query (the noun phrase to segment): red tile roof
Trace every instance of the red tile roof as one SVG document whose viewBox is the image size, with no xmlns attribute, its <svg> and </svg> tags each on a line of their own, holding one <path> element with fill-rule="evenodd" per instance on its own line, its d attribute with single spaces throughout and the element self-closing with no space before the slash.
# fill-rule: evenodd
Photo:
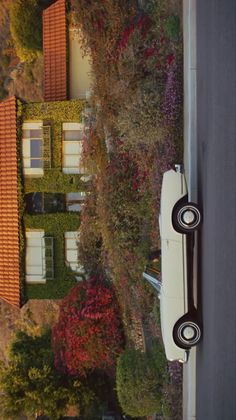
<svg viewBox="0 0 236 420">
<path fill-rule="evenodd" d="M 19 224 L 17 174 L 17 145 L 16 122 L 16 98 L 12 97 L 0 103 L 0 297 L 10 303 L 18 307 L 20 306 L 20 265 L 19 242 Z"/>
<path fill-rule="evenodd" d="M 44 100 L 48 101 L 67 100 L 67 37 L 66 14 L 66 9 L 65 0 L 59 0 L 43 11 L 43 41 L 44 63 Z"/>
</svg>

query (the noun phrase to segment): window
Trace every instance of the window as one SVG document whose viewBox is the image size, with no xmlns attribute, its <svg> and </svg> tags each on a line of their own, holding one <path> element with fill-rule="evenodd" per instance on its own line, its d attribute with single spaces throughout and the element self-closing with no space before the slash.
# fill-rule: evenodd
<svg viewBox="0 0 236 420">
<path fill-rule="evenodd" d="M 29 283 L 45 283 L 46 279 L 45 278 L 46 268 L 44 263 L 43 252 L 44 235 L 44 231 L 26 231 L 26 281 Z"/>
<path fill-rule="evenodd" d="M 78 248 L 79 236 L 79 232 L 77 231 L 71 231 L 69 232 L 65 232 L 65 255 L 66 265 L 70 267 L 74 272 L 79 273 L 84 273 L 84 269 L 82 265 L 79 262 Z"/>
<path fill-rule="evenodd" d="M 65 194 L 61 193 L 51 193 L 39 192 L 35 192 L 33 193 L 29 193 L 25 195 L 26 211 L 26 212 L 30 214 L 45 213 L 49 213 L 62 212 L 66 211 L 65 202 Z"/>
<path fill-rule="evenodd" d="M 54 277 L 53 250 L 53 237 L 45 237 L 44 231 L 26 231 L 26 283 L 46 283 L 46 278 L 50 279 Z"/>
<path fill-rule="evenodd" d="M 34 214 L 62 212 L 69 211 L 76 212 L 81 211 L 84 201 L 87 192 L 71 192 L 66 194 L 62 193 L 33 192 L 25 194 L 26 212 L 30 214 Z"/>
<path fill-rule="evenodd" d="M 66 207 L 67 211 L 81 211 L 82 206 L 85 198 L 86 194 L 85 192 L 75 192 L 71 193 L 67 193 L 66 196 Z"/>
<path fill-rule="evenodd" d="M 24 174 L 34 176 L 43 176 L 43 138 L 42 123 L 24 123 L 22 129 L 23 127 L 22 136 L 22 144 L 23 162 Z"/>
<path fill-rule="evenodd" d="M 83 129 L 83 124 L 79 123 L 64 123 L 63 126 L 63 172 L 70 174 L 83 173 L 83 169 L 80 161 L 82 149 Z"/>
</svg>

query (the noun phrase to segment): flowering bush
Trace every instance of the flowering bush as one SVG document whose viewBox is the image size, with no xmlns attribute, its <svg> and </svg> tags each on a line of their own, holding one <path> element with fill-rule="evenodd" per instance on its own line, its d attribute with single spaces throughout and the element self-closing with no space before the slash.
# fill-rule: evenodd
<svg viewBox="0 0 236 420">
<path fill-rule="evenodd" d="M 98 279 L 93 278 L 88 281 L 84 281 L 71 290 L 70 294 L 61 303 L 58 323 L 54 327 L 52 333 L 52 343 L 55 356 L 55 365 L 57 369 L 72 375 L 85 375 L 90 371 L 96 369 L 107 369 L 113 366 L 122 347 L 122 335 L 117 303 L 113 291 L 105 283 Z"/>
</svg>

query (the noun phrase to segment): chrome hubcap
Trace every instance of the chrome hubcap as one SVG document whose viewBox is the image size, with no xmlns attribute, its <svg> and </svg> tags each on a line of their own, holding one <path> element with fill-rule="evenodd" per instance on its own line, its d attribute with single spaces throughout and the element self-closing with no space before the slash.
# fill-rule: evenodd
<svg viewBox="0 0 236 420">
<path fill-rule="evenodd" d="M 183 337 L 184 335 L 185 339 L 190 340 L 194 337 L 195 333 L 194 327 L 193 329 L 191 326 L 187 326 L 183 331 Z"/>
<path fill-rule="evenodd" d="M 188 346 L 192 346 L 198 343 L 201 337 L 201 330 L 199 326 L 193 321 L 186 321 L 179 325 L 177 333 L 177 335 L 179 342 L 183 344 Z"/>
<path fill-rule="evenodd" d="M 178 225 L 184 229 L 189 230 L 193 230 L 197 228 L 201 220 L 201 214 L 198 208 L 193 205 L 189 204 L 185 205 L 181 208 L 178 211 L 177 215 L 177 219 Z"/>
<path fill-rule="evenodd" d="M 188 210 L 184 212 L 182 216 L 183 218 L 184 223 L 188 224 L 188 225 L 193 223 L 195 219 L 195 214 L 190 210 Z"/>
</svg>

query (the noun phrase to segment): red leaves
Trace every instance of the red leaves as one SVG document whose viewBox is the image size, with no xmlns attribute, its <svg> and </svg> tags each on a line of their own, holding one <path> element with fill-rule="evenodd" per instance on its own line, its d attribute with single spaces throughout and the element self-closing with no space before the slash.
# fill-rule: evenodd
<svg viewBox="0 0 236 420">
<path fill-rule="evenodd" d="M 123 31 L 120 36 L 120 39 L 116 47 L 115 59 L 119 59 L 118 58 L 120 54 L 127 46 L 130 38 L 135 31 L 136 30 L 138 30 L 141 35 L 143 39 L 145 38 L 152 22 L 150 18 L 145 15 L 143 15 L 138 18 L 136 16 L 132 21 Z"/>
<path fill-rule="evenodd" d="M 86 371 L 97 368 L 104 369 L 114 364 L 117 356 L 121 350 L 122 340 L 121 328 L 117 305 L 114 295 L 112 290 L 99 280 L 93 278 L 89 281 L 86 281 L 73 288 L 69 295 L 64 299 L 61 305 L 58 324 L 53 328 L 53 347 L 55 355 L 55 362 L 56 368 L 72 375 L 77 374 L 86 375 Z"/>
<path fill-rule="evenodd" d="M 175 59 L 174 54 L 169 54 L 169 56 L 168 54 L 166 58 L 168 65 L 171 65 L 173 63 L 174 59 Z"/>
<path fill-rule="evenodd" d="M 142 170 L 137 168 L 134 173 L 133 175 L 132 186 L 133 190 L 140 190 L 145 182 L 145 181 L 149 175 L 148 171 L 146 170 Z"/>
<path fill-rule="evenodd" d="M 120 41 L 119 42 L 117 46 L 118 51 L 122 51 L 127 45 L 130 37 L 133 33 L 135 29 L 135 27 L 133 23 L 131 23 L 128 27 L 127 26 L 123 32 L 122 32 Z"/>
<path fill-rule="evenodd" d="M 148 47 L 150 48 L 146 48 L 144 51 L 144 56 L 146 59 L 155 55 L 157 52 L 156 48 L 152 47 Z"/>
</svg>

